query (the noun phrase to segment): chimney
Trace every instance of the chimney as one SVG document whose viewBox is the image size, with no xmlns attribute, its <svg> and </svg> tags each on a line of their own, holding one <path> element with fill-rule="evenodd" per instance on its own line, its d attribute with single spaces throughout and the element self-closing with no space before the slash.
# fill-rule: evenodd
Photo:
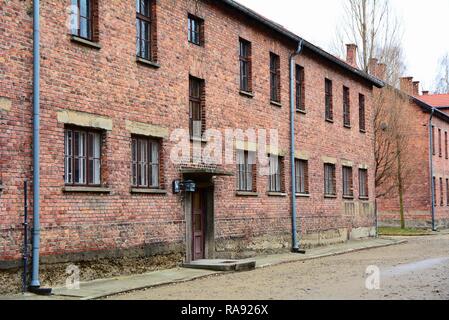
<svg viewBox="0 0 449 320">
<path fill-rule="evenodd" d="M 374 58 L 371 58 L 369 62 L 369 71 L 370 75 L 374 76 L 375 77 L 379 77 L 378 74 L 378 59 Z"/>
<path fill-rule="evenodd" d="M 427 91 L 422 91 L 422 95 L 427 96 L 429 95 L 429 91 L 425 90 Z"/>
<path fill-rule="evenodd" d="M 377 76 L 380 80 L 385 81 L 386 81 L 386 75 L 387 65 L 383 63 L 379 63 L 377 67 L 377 71 L 378 75 Z"/>
<path fill-rule="evenodd" d="M 401 78 L 400 79 L 400 90 L 410 95 L 414 94 L 413 93 L 413 77 L 403 77 Z"/>
<path fill-rule="evenodd" d="M 357 68 L 357 61 L 356 63 L 357 55 L 357 45 L 355 44 L 348 44 L 346 45 L 347 49 L 347 53 L 346 60 L 347 63 L 355 68 Z"/>
<path fill-rule="evenodd" d="M 418 81 L 414 81 L 413 84 L 413 96 L 419 96 L 420 82 Z"/>
</svg>

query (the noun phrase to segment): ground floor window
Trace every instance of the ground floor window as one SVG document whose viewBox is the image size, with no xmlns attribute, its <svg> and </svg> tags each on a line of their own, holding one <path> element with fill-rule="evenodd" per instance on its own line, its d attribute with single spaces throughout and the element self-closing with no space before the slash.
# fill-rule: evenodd
<svg viewBox="0 0 449 320">
<path fill-rule="evenodd" d="M 241 150 L 237 150 L 237 173 L 238 171 L 237 187 L 238 191 L 250 192 L 255 191 L 255 157 L 254 152 L 245 151 Z"/>
<path fill-rule="evenodd" d="M 325 164 L 324 167 L 324 186 L 325 196 L 336 196 L 336 179 L 335 164 Z"/>
<path fill-rule="evenodd" d="M 101 132 L 87 129 L 75 128 L 65 128 L 65 183 L 68 185 L 86 185 L 97 186 L 101 184 Z"/>
<path fill-rule="evenodd" d="M 140 188 L 153 188 L 157 189 L 161 187 L 160 178 L 160 142 L 159 140 L 146 137 L 132 136 L 132 186 Z"/>
<path fill-rule="evenodd" d="M 360 198 L 365 199 L 366 199 L 369 197 L 368 188 L 368 170 L 366 169 L 359 169 L 359 194 Z"/>
<path fill-rule="evenodd" d="M 306 160 L 300 160 L 298 158 L 295 162 L 296 184 L 296 192 L 300 194 L 309 194 L 309 184 L 308 165 L 308 161 Z"/>
<path fill-rule="evenodd" d="M 283 192 L 282 176 L 283 174 L 283 158 L 279 156 L 275 155 L 270 155 L 269 158 L 269 192 L 279 192 L 277 193 Z"/>
<path fill-rule="evenodd" d="M 352 198 L 353 196 L 353 172 L 352 167 L 347 166 L 343 166 L 342 172 L 343 180 L 343 196 L 348 198 Z"/>
</svg>

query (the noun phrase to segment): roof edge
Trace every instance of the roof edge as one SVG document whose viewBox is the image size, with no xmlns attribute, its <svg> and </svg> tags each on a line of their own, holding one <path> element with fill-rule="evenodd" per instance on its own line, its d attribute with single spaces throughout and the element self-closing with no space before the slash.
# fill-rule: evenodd
<svg viewBox="0 0 449 320">
<path fill-rule="evenodd" d="M 359 69 L 353 67 L 329 53 L 315 45 L 302 38 L 278 24 L 262 16 L 256 12 L 237 2 L 233 0 L 221 0 L 221 2 L 235 9 L 253 19 L 261 23 L 267 27 L 273 30 L 294 41 L 298 42 L 303 40 L 304 46 L 313 52 L 319 55 L 323 58 L 333 63 L 363 79 L 369 82 L 378 88 L 381 88 L 385 86 L 385 83 L 379 79 Z"/>
</svg>

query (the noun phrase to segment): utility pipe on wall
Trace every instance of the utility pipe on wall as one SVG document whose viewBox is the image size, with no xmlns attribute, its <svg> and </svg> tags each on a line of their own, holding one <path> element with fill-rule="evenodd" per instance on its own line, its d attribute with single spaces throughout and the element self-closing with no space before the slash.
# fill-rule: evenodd
<svg viewBox="0 0 449 320">
<path fill-rule="evenodd" d="M 430 168 L 430 174 L 431 196 L 431 208 L 432 226 L 432 230 L 436 232 L 435 223 L 435 188 L 434 181 L 433 176 L 434 178 L 433 157 L 434 148 L 433 146 L 434 142 L 433 129 L 433 117 L 435 112 L 435 108 L 432 108 L 430 117 L 429 122 L 429 134 L 430 146 L 429 150 L 430 162 L 429 160 Z"/>
<path fill-rule="evenodd" d="M 291 135 L 290 138 L 291 142 L 290 151 L 291 177 L 291 199 L 292 221 L 292 251 L 299 253 L 305 253 L 305 251 L 301 250 L 297 234 L 297 215 L 296 196 L 297 192 L 296 188 L 295 157 L 295 116 L 296 112 L 295 103 L 295 92 L 294 88 L 295 78 L 295 58 L 301 54 L 303 47 L 303 40 L 301 39 L 298 44 L 298 48 L 295 52 L 291 54 L 290 59 L 290 131 Z"/>
<path fill-rule="evenodd" d="M 39 155 L 40 151 L 40 77 L 40 14 L 39 10 L 40 2 L 39 0 L 33 0 L 33 221 L 32 244 L 32 267 L 31 288 L 40 288 L 39 273 L 39 261 L 40 239 L 40 159 Z"/>
</svg>

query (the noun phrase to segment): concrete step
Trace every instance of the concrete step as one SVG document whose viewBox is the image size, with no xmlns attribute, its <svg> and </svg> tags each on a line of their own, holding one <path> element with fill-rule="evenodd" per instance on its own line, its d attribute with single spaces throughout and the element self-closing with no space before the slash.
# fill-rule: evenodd
<svg viewBox="0 0 449 320">
<path fill-rule="evenodd" d="M 201 259 L 203 260 L 198 260 L 186 263 L 182 266 L 186 268 L 196 269 L 200 269 L 216 271 L 248 271 L 256 269 L 256 261 L 251 259 L 241 260 L 235 260 L 205 259 Z"/>
</svg>

